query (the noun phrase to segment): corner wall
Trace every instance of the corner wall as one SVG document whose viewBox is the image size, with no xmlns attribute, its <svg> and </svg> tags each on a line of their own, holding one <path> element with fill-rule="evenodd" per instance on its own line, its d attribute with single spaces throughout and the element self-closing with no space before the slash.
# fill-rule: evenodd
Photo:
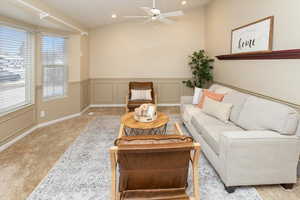
<svg viewBox="0 0 300 200">
<path fill-rule="evenodd" d="M 139 20 L 134 20 L 124 23 L 108 25 L 90 31 L 90 59 L 91 99 L 92 104 L 119 104 L 124 103 L 125 96 L 128 92 L 128 82 L 132 80 L 137 80 L 141 81 L 152 80 L 156 85 L 158 93 L 158 103 L 170 104 L 179 103 L 179 99 L 181 95 L 186 94 L 186 89 L 181 89 L 185 86 L 180 82 L 191 77 L 190 67 L 188 65 L 188 56 L 197 50 L 204 48 L 204 12 L 202 7 L 187 11 L 184 16 L 173 19 L 177 22 L 170 25 L 159 23 L 154 23 L 144 24 Z"/>
<path fill-rule="evenodd" d="M 229 54 L 230 50 L 231 30 L 241 26 L 272 15 L 275 15 L 273 50 L 279 50 L 300 48 L 300 42 L 299 31 L 300 23 L 299 0 L 291 0 L 283 2 L 282 0 L 253 0 L 249 1 L 231 0 L 214 0 L 205 7 L 206 24 L 205 28 L 206 42 L 206 48 L 210 56 Z M 295 104 L 300 105 L 300 80 L 299 76 L 300 72 L 300 60 L 264 60 L 238 61 L 220 61 L 216 59 L 215 66 L 215 81 L 241 88 Z"/>
<path fill-rule="evenodd" d="M 29 28 L 33 30 L 37 30 L 48 33 L 53 33 L 59 35 L 64 35 L 69 37 L 69 67 L 68 93 L 66 97 L 49 101 L 45 101 L 42 96 L 42 74 L 43 72 L 40 59 L 40 36 L 37 32 L 35 35 L 36 46 L 35 47 L 35 56 L 36 60 L 34 68 L 35 80 L 34 79 L 35 87 L 35 91 L 34 104 L 20 108 L 17 110 L 4 115 L 0 117 L 0 146 L 12 140 L 16 137 L 36 126 L 37 124 L 47 122 L 70 115 L 78 113 L 84 109 L 85 107 L 89 105 L 89 94 L 87 93 L 89 89 L 88 84 L 89 83 L 88 78 L 88 36 L 81 36 L 83 35 L 73 33 L 39 27 L 6 17 L 0 16 L 0 21 L 1 21 L 11 24 Z M 46 117 L 40 118 L 40 113 L 43 109 L 46 113 Z"/>
</svg>

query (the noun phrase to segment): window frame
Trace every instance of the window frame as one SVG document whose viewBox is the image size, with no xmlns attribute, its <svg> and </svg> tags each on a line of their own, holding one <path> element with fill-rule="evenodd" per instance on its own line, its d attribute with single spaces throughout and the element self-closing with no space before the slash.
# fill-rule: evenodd
<svg viewBox="0 0 300 200">
<path fill-rule="evenodd" d="M 8 23 L 3 21 L 0 21 L 0 26 L 6 27 L 26 32 L 28 34 L 31 45 L 31 56 L 30 65 L 27 66 L 25 70 L 26 75 L 24 80 L 25 94 L 25 102 L 23 103 L 15 104 L 14 106 L 10 106 L 4 109 L 0 109 L 0 117 L 4 116 L 8 114 L 13 113 L 26 108 L 34 105 L 36 100 L 35 101 L 35 96 L 36 92 L 35 89 L 36 79 L 35 75 L 36 65 L 36 36 L 35 31 L 27 27 L 22 26 L 15 24 Z M 28 84 L 29 82 L 29 86 L 25 86 Z"/>
<path fill-rule="evenodd" d="M 62 35 L 44 32 L 39 35 L 40 47 L 39 56 L 40 54 L 40 65 L 42 69 L 41 71 L 42 75 L 41 82 L 42 80 L 42 95 L 41 95 L 44 102 L 61 99 L 67 98 L 68 97 L 69 85 L 69 59 L 68 61 L 69 55 L 69 37 Z M 51 37 L 57 37 L 65 39 L 65 45 L 66 47 L 64 53 L 65 59 L 64 72 L 64 94 L 62 95 L 58 95 L 49 97 L 45 97 L 44 94 L 44 88 L 45 72 L 45 68 L 43 64 L 43 38 L 44 36 Z"/>
</svg>

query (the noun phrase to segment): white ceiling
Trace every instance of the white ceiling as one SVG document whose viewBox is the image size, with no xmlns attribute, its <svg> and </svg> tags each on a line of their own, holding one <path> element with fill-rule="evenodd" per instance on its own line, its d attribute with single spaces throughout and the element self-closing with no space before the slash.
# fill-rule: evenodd
<svg viewBox="0 0 300 200">
<path fill-rule="evenodd" d="M 104 25 L 114 23 L 118 23 L 130 19 L 125 19 L 124 16 L 137 15 L 146 15 L 139 7 L 152 7 L 152 0 L 39 0 L 42 2 L 60 12 L 60 13 L 73 19 L 87 28 L 95 28 Z M 73 30 L 52 20 L 41 20 L 39 17 L 39 13 L 23 6 L 15 0 L 1 0 L 0 15 L 43 27 L 52 28 L 69 31 Z M 156 0 L 157 7 L 163 12 L 166 12 L 178 10 L 188 11 L 190 9 L 201 6 L 210 1 L 211 0 L 187 0 L 186 6 L 181 4 L 182 0 Z M 115 19 L 112 19 L 112 14 L 116 14 L 119 16 Z"/>
<path fill-rule="evenodd" d="M 138 8 L 143 6 L 152 7 L 152 0 L 43 0 L 43 2 L 77 21 L 88 28 L 94 28 L 102 25 L 120 22 L 126 20 L 121 16 L 134 15 L 144 15 L 145 13 Z M 186 0 L 187 2 L 186 6 L 181 5 L 181 0 L 156 0 L 157 7 L 163 12 L 174 11 L 179 9 L 186 10 L 203 5 L 210 0 Z M 112 19 L 111 16 L 114 12 L 118 15 L 118 19 Z"/>
<path fill-rule="evenodd" d="M 35 12 L 31 9 L 26 8 L 23 6 L 17 3 L 10 0 L 0 0 L 1 1 L 0 12 L 0 16 L 2 16 L 18 20 L 27 23 L 38 26 L 49 28 L 57 29 L 66 31 L 70 31 L 73 29 L 70 29 L 64 25 L 58 23 L 53 21 L 47 20 L 40 20 L 39 15 L 39 13 Z"/>
</svg>

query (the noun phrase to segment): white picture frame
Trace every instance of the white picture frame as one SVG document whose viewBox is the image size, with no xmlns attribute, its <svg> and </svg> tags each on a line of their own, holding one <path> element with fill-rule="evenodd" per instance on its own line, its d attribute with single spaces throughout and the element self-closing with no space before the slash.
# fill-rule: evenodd
<svg viewBox="0 0 300 200">
<path fill-rule="evenodd" d="M 272 51 L 273 41 L 273 32 L 274 20 L 274 16 L 271 16 L 257 21 L 238 28 L 232 30 L 231 37 L 231 54 L 256 53 L 261 52 L 268 52 Z"/>
</svg>

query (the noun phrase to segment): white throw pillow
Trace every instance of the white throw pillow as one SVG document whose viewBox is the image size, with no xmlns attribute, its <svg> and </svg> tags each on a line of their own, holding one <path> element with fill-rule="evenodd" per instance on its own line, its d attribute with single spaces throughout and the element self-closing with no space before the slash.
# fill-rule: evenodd
<svg viewBox="0 0 300 200">
<path fill-rule="evenodd" d="M 201 96 L 202 98 L 203 89 L 201 88 L 195 87 L 194 89 L 194 93 L 193 100 L 192 104 L 197 105 L 199 103 Z"/>
<path fill-rule="evenodd" d="M 151 90 L 136 90 L 132 89 L 131 92 L 131 100 L 152 100 L 151 94 Z"/>
<path fill-rule="evenodd" d="M 230 116 L 231 110 L 233 105 L 231 104 L 220 102 L 214 100 L 209 98 L 206 98 L 202 109 L 203 112 L 210 115 L 215 117 L 223 121 L 224 122 L 228 122 Z"/>
</svg>

